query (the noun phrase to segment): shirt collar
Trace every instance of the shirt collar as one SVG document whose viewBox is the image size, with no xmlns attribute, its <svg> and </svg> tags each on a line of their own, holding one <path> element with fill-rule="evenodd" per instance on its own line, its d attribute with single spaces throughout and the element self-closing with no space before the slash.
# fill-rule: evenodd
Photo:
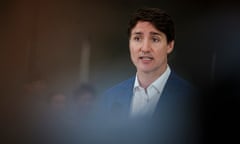
<svg viewBox="0 0 240 144">
<path fill-rule="evenodd" d="M 153 87 L 159 92 L 161 92 L 163 88 L 163 87 L 165 84 L 171 72 L 171 70 L 169 66 L 167 64 L 167 68 L 163 74 L 157 78 L 154 82 L 150 84 L 148 88 Z M 139 81 L 137 75 L 136 73 L 135 80 L 133 91 L 134 92 L 140 87 L 141 87 L 139 83 Z"/>
</svg>

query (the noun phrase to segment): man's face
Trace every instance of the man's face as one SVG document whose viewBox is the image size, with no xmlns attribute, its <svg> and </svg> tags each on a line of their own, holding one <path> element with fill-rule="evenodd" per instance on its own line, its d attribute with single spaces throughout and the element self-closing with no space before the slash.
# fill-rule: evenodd
<svg viewBox="0 0 240 144">
<path fill-rule="evenodd" d="M 168 43 L 166 35 L 162 32 L 156 29 L 150 22 L 140 21 L 136 24 L 136 25 L 131 31 L 131 33 L 129 43 L 131 57 L 132 61 L 136 67 L 138 73 L 149 73 L 162 74 L 165 70 L 167 66 L 167 54 L 168 54 L 173 50 L 174 42 L 175 41 L 172 41 Z"/>
</svg>

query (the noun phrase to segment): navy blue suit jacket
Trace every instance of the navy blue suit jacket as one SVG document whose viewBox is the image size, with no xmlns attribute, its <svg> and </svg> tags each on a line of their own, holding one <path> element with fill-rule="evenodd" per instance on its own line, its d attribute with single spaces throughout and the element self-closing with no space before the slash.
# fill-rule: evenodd
<svg viewBox="0 0 240 144">
<path fill-rule="evenodd" d="M 151 123 L 152 128 L 150 133 L 154 133 L 152 132 L 155 131 L 156 137 L 158 142 L 169 143 L 193 143 L 192 139 L 196 143 L 197 126 L 196 119 L 197 118 L 195 114 L 198 114 L 197 109 L 196 94 L 197 94 L 193 86 L 172 71 L 163 90 L 152 118 L 150 122 L 148 120 L 147 124 Z M 108 120 L 110 116 L 110 121 L 116 120 L 121 121 L 128 119 L 129 117 L 130 108 L 133 94 L 133 89 L 135 78 L 135 76 L 114 86 L 106 91 L 103 96 L 103 101 L 104 113 Z M 139 124 L 138 126 L 143 126 L 143 124 Z M 143 130 L 140 127 L 139 131 Z M 133 122 L 136 123 L 136 121 Z M 126 129 L 129 130 L 129 128 Z"/>
<path fill-rule="evenodd" d="M 185 106 L 181 108 L 183 108 L 187 106 L 191 100 L 196 96 L 192 95 L 194 91 L 194 88 L 188 82 L 177 75 L 173 72 L 172 71 L 164 88 L 161 96 L 160 97 L 157 107 L 155 111 L 154 116 L 158 116 L 159 112 L 164 112 L 161 110 L 168 110 L 173 109 L 178 110 L 176 109 L 180 106 Z M 112 114 L 116 115 L 117 112 L 120 116 L 128 117 L 130 111 L 130 107 L 132 99 L 133 93 L 133 89 L 135 78 L 136 77 L 133 77 L 120 83 L 107 90 L 104 94 L 103 97 L 104 102 L 105 112 L 111 115 Z"/>
</svg>

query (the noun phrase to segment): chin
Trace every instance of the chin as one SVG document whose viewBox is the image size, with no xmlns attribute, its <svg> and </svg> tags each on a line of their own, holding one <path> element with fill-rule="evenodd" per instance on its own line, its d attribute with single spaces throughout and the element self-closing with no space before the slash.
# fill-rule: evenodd
<svg viewBox="0 0 240 144">
<path fill-rule="evenodd" d="M 137 71 L 144 73 L 149 73 L 153 71 L 152 69 L 140 69 Z"/>
</svg>

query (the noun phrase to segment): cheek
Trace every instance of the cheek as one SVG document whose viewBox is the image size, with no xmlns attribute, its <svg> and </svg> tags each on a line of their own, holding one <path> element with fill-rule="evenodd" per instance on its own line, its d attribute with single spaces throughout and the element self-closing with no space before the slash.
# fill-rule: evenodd
<svg viewBox="0 0 240 144">
<path fill-rule="evenodd" d="M 164 59 L 167 54 L 167 51 L 164 49 L 159 49 L 153 52 L 155 57 L 157 60 L 158 61 L 162 61 L 160 60 Z"/>
<path fill-rule="evenodd" d="M 137 57 L 137 51 L 132 47 L 130 47 L 130 53 L 131 59 L 134 64 L 136 63 L 137 59 L 138 55 Z"/>
<path fill-rule="evenodd" d="M 135 58 L 134 59 L 135 55 L 134 51 L 131 47 L 130 50 L 130 55 L 133 62 Z"/>
<path fill-rule="evenodd" d="M 135 50 L 136 51 L 134 46 L 132 46 L 134 45 L 130 43 L 129 46 L 129 48 L 131 56 L 133 56 L 135 54 Z"/>
<path fill-rule="evenodd" d="M 129 43 L 130 52 L 135 53 L 137 53 L 140 49 L 141 46 L 139 44 L 132 42 Z"/>
</svg>

